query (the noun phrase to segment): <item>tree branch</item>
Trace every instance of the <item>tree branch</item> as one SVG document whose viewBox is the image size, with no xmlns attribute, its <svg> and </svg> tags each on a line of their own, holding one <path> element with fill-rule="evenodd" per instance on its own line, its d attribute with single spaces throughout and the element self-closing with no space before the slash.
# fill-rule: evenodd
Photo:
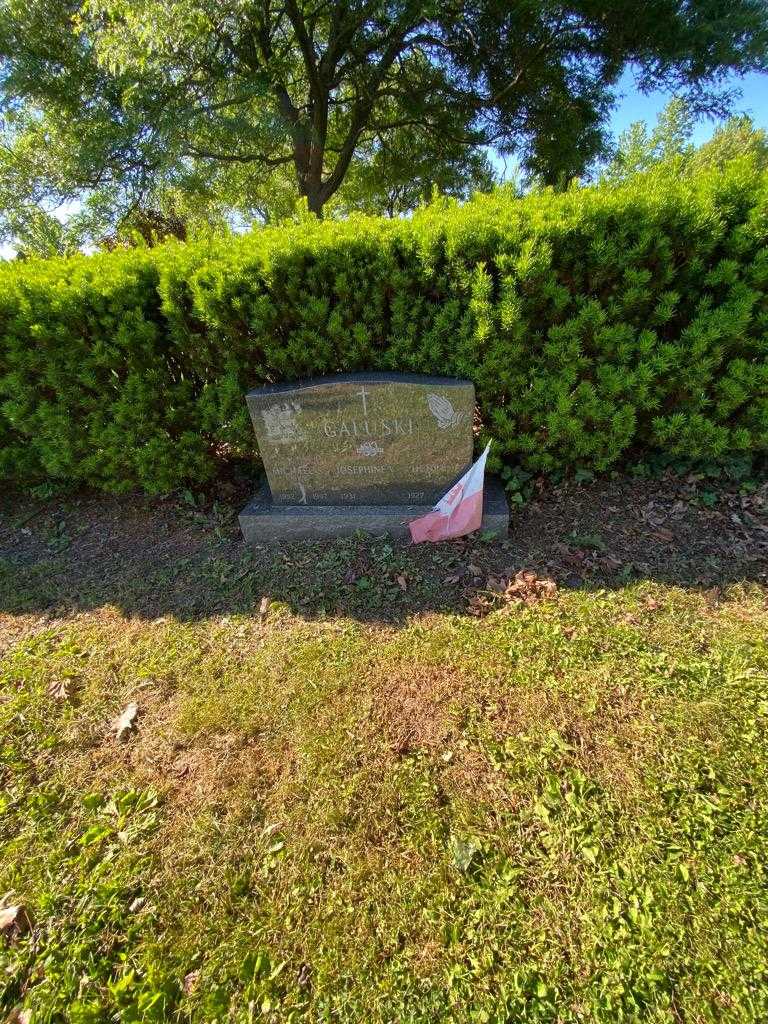
<svg viewBox="0 0 768 1024">
<path fill-rule="evenodd" d="M 182 155 L 205 159 L 219 160 L 224 162 L 245 163 L 252 163 L 257 162 L 269 167 L 276 167 L 290 163 L 293 159 L 293 155 L 286 155 L 279 157 L 270 157 L 260 153 L 247 153 L 243 154 L 223 153 L 205 150 L 192 146 L 187 146 Z"/>
<path fill-rule="evenodd" d="M 321 97 L 321 88 L 316 57 L 311 39 L 307 30 L 306 24 L 295 0 L 286 0 L 286 12 L 296 35 L 306 69 L 311 93 L 314 100 L 319 101 Z"/>
<path fill-rule="evenodd" d="M 406 25 L 400 27 L 394 34 L 375 70 L 366 99 L 357 99 L 353 105 L 350 126 L 333 170 L 322 186 L 323 200 L 330 198 L 340 186 L 352 159 L 357 143 L 377 98 L 379 89 L 389 70 L 402 51 L 405 39 L 412 26 Z"/>
</svg>

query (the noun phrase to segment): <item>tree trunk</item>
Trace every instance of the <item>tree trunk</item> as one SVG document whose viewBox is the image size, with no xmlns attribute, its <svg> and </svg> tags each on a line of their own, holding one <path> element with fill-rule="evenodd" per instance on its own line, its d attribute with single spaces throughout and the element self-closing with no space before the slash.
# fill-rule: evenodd
<svg viewBox="0 0 768 1024">
<path fill-rule="evenodd" d="M 319 219 L 323 219 L 323 208 L 325 200 L 323 196 L 321 187 L 308 187 L 305 193 L 307 201 L 308 210 L 316 215 Z"/>
<path fill-rule="evenodd" d="M 322 178 L 322 161 L 312 161 L 312 148 L 302 135 L 299 141 L 294 143 L 294 161 L 299 189 L 299 194 L 306 199 L 308 210 L 320 219 L 323 219 L 323 206 L 328 197 Z"/>
</svg>

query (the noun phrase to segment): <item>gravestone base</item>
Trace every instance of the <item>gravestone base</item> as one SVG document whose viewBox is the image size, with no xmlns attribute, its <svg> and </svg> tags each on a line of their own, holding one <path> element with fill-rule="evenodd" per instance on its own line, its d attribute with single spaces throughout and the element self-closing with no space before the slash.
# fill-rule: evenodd
<svg viewBox="0 0 768 1024">
<path fill-rule="evenodd" d="M 410 538 L 408 522 L 432 511 L 433 505 L 341 506 L 275 505 L 272 501 L 269 486 L 265 483 L 255 497 L 240 513 L 239 522 L 246 543 L 257 544 L 286 540 L 319 540 L 352 535 L 359 531 L 375 535 L 385 534 L 398 538 Z M 481 529 L 506 537 L 509 525 L 509 509 L 503 487 L 497 478 L 490 476 L 485 479 L 483 516 Z"/>
</svg>

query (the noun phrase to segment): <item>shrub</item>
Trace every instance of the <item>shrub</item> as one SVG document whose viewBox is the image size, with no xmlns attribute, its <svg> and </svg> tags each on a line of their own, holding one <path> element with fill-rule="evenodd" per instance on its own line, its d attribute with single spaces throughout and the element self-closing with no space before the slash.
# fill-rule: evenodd
<svg viewBox="0 0 768 1024">
<path fill-rule="evenodd" d="M 502 189 L 461 206 L 441 201 L 402 221 L 357 217 L 344 222 L 300 222 L 218 242 L 6 265 L 0 271 L 0 476 L 22 485 L 53 478 L 118 492 L 138 486 L 155 493 L 211 477 L 222 452 L 253 457 L 256 446 L 242 395 L 252 386 L 332 372 L 383 369 L 455 375 L 474 380 L 485 433 L 494 439 L 495 462 L 527 471 L 596 470 L 657 454 L 694 459 L 768 451 L 768 176 L 744 159 L 693 180 L 675 180 L 661 167 L 618 187 L 575 188 L 559 196 L 546 191 L 518 199 Z"/>
</svg>

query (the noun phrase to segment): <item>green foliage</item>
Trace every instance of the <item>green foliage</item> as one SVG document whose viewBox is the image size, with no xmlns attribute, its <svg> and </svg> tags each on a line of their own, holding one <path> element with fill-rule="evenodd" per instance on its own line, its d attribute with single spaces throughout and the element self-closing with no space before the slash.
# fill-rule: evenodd
<svg viewBox="0 0 768 1024">
<path fill-rule="evenodd" d="M 373 145 L 354 162 L 339 191 L 330 203 L 329 208 L 334 215 L 360 212 L 393 216 L 409 212 L 432 197 L 433 193 L 463 199 L 478 191 L 490 191 L 495 183 L 495 174 L 486 153 L 466 146 L 449 136 L 439 149 L 417 128 L 403 128 L 387 147 Z"/>
<path fill-rule="evenodd" d="M 563 186 L 605 149 L 607 120 L 623 70 L 631 66 L 642 90 L 660 87 L 687 98 L 697 113 L 724 115 L 734 97 L 722 86 L 729 74 L 766 70 L 768 12 L 754 0 L 699 0 L 697 4 L 661 0 L 548 3 L 502 0 L 364 0 L 241 0 L 223 5 L 211 0 L 0 0 L 0 236 L 16 237 L 18 220 L 74 199 L 81 204 L 92 241 L 113 233 L 136 208 L 215 222 L 223 208 L 235 221 L 266 205 L 272 221 L 299 196 L 318 215 L 336 195 L 346 209 L 396 208 L 434 186 L 462 195 L 487 176 L 483 147 L 494 146 L 547 184 Z M 203 185 L 209 209 L 196 209 Z"/>
<path fill-rule="evenodd" d="M 405 221 L 356 216 L 343 223 L 305 219 L 235 239 L 166 244 L 146 250 L 10 265 L 0 270 L 0 474 L 20 485 L 59 480 L 117 491 L 138 486 L 155 493 L 207 479 L 222 454 L 253 457 L 255 444 L 242 395 L 253 386 L 325 373 L 374 369 L 440 373 L 473 379 L 486 436 L 494 439 L 494 469 L 505 465 L 509 480 L 526 481 L 518 472 L 594 471 L 656 455 L 715 460 L 768 450 L 768 177 L 747 157 L 719 171 L 675 178 L 663 165 L 618 186 L 574 189 L 560 196 L 544 191 L 519 199 L 503 188 L 461 206 L 443 199 Z"/>
<path fill-rule="evenodd" d="M 722 168 L 728 161 L 738 157 L 751 157 L 762 171 L 768 168 L 768 132 L 764 129 L 755 127 L 750 117 L 746 115 L 732 117 L 716 129 L 711 139 L 696 150 L 691 159 L 691 169 L 694 173 L 714 167 Z"/>
<path fill-rule="evenodd" d="M 673 98 L 658 117 L 656 126 L 649 132 L 647 125 L 644 121 L 635 122 L 620 135 L 612 163 L 606 168 L 606 177 L 610 180 L 623 180 L 629 175 L 641 172 L 662 161 L 675 162 L 678 168 L 687 166 L 695 151 L 690 141 L 694 127 L 694 119 L 688 105 L 682 98 Z"/>
</svg>

